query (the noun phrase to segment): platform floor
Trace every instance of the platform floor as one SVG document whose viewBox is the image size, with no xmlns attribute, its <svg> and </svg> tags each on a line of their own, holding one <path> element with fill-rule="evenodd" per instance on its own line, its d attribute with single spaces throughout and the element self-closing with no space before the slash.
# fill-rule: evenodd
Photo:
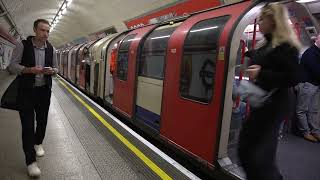
<svg viewBox="0 0 320 180">
<path fill-rule="evenodd" d="M 45 156 L 37 159 L 40 168 L 42 172 L 40 179 L 51 180 L 82 180 L 119 179 L 123 180 L 144 179 L 161 179 L 161 177 L 148 165 L 135 154 L 98 121 L 90 111 L 83 106 L 56 80 L 53 83 L 52 95 L 47 130 L 44 145 L 46 152 Z M 22 147 L 20 119 L 17 112 L 0 108 L 0 180 L 20 180 L 29 179 L 26 168 Z M 121 134 L 136 147 L 161 170 L 172 179 L 196 179 L 198 178 L 184 168 L 183 171 L 176 168 L 175 162 L 169 162 L 145 145 L 124 129 L 118 124 L 114 122 L 105 114 L 100 115 Z M 10 76 L 5 72 L 0 72 L 0 97 L 15 76 Z M 101 114 L 104 112 L 93 106 L 92 109 Z M 91 106 L 90 102 L 86 102 Z"/>
</svg>

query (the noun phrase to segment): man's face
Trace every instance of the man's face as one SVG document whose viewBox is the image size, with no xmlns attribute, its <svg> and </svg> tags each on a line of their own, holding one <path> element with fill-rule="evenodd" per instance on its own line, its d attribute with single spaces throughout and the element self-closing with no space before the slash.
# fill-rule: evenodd
<svg viewBox="0 0 320 180">
<path fill-rule="evenodd" d="M 34 31 L 37 39 L 43 42 L 46 42 L 48 38 L 49 34 L 50 26 L 48 24 L 40 22 L 37 26 L 38 27 L 34 28 Z"/>
</svg>

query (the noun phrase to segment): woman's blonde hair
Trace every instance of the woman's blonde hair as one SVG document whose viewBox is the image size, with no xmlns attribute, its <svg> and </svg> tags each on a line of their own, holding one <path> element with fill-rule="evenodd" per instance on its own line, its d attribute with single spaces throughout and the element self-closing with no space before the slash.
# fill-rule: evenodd
<svg viewBox="0 0 320 180">
<path fill-rule="evenodd" d="M 283 43 L 288 43 L 293 46 L 300 50 L 301 46 L 301 45 L 293 29 L 290 25 L 288 21 L 289 21 L 289 18 L 287 8 L 283 5 L 279 3 L 270 3 L 265 6 L 262 9 L 260 16 L 264 17 L 268 17 L 272 19 L 273 20 L 275 24 L 275 28 L 273 32 L 272 33 L 272 47 L 274 48 Z"/>
</svg>

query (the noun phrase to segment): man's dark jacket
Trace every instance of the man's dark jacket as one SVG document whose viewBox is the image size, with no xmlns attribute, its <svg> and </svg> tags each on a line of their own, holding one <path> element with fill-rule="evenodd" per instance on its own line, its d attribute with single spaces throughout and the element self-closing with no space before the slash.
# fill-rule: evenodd
<svg viewBox="0 0 320 180">
<path fill-rule="evenodd" d="M 315 45 L 313 45 L 304 52 L 301 59 L 301 64 L 304 68 L 305 72 L 305 82 L 308 82 L 318 86 L 320 85 L 320 48 L 319 48 Z"/>
<path fill-rule="evenodd" d="M 27 39 L 22 41 L 24 46 L 23 56 L 22 57 L 21 62 L 20 64 L 26 67 L 33 67 L 36 65 L 35 58 L 34 47 L 32 41 L 32 36 L 29 36 Z M 18 76 L 20 80 L 19 84 L 21 89 L 28 88 L 33 88 L 35 84 L 35 75 L 33 74 L 22 74 Z M 47 44 L 47 48 L 45 48 L 45 67 L 52 67 L 53 61 L 53 48 L 51 44 L 47 41 L 46 44 Z M 46 84 L 50 89 L 52 85 L 52 79 L 51 75 L 45 75 L 46 83 Z"/>
</svg>

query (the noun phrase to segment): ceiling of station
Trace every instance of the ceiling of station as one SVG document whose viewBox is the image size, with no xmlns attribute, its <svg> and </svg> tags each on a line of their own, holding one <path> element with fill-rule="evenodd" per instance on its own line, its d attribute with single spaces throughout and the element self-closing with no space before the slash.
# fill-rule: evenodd
<svg viewBox="0 0 320 180">
<path fill-rule="evenodd" d="M 90 34 L 101 31 L 112 26 L 119 32 L 123 31 L 127 29 L 124 22 L 148 12 L 152 11 L 171 5 L 182 2 L 187 0 L 72 0 L 72 1 L 66 12 L 50 34 L 49 40 L 57 47 L 58 47 L 81 37 L 86 37 Z M 1 0 L 1 4 L 5 6 L 13 21 L 16 25 L 19 33 L 24 37 L 26 37 L 33 34 L 33 23 L 36 19 L 41 18 L 49 20 L 50 23 L 57 13 L 62 4 L 66 0 Z M 320 16 L 319 13 L 320 1 L 319 0 L 307 4 L 311 12 Z M 0 25 L 9 30 L 11 26 L 2 18 L 0 18 Z M 238 0 L 226 0 L 220 1 L 226 3 L 240 1 Z"/>
<path fill-rule="evenodd" d="M 92 33 L 100 31 L 109 27 L 114 26 L 118 32 L 120 32 L 127 29 L 123 21 L 129 20 L 140 15 L 165 6 L 183 1 L 184 0 L 73 0 L 68 8 L 66 13 L 60 20 L 54 29 L 50 34 L 50 40 L 55 46 L 59 46 L 78 38 L 87 36 Z M 26 37 L 33 34 L 33 21 L 40 18 L 48 19 L 50 23 L 55 16 L 64 0 L 1 0 L 6 7 L 12 18 L 18 28 L 19 33 Z"/>
</svg>

